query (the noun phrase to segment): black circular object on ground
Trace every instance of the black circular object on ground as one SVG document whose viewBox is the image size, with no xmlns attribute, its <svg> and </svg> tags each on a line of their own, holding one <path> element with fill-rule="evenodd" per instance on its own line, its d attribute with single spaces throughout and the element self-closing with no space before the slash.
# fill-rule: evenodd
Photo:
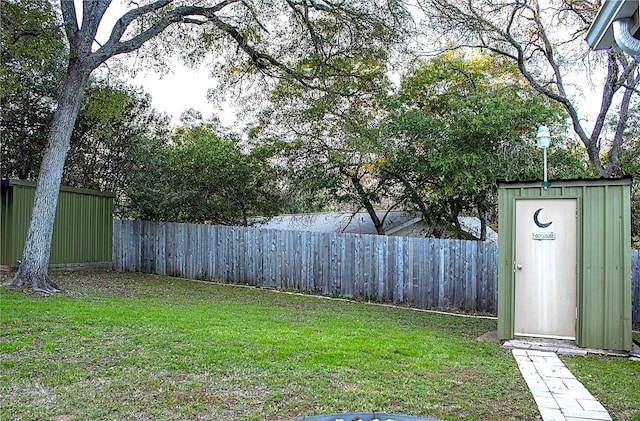
<svg viewBox="0 0 640 421">
<path fill-rule="evenodd" d="M 440 421 L 436 419 L 396 414 L 391 414 L 371 412 L 359 412 L 355 413 L 346 413 L 338 414 L 320 415 L 297 418 L 288 421 Z"/>
</svg>

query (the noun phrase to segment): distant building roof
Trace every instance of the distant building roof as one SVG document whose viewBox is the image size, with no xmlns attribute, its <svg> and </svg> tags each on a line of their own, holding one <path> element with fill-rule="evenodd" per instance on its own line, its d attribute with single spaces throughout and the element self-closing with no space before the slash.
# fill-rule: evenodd
<svg viewBox="0 0 640 421">
<path fill-rule="evenodd" d="M 378 234 L 368 213 L 364 212 L 351 213 L 347 212 L 336 212 L 332 213 L 314 213 L 278 215 L 265 222 L 259 222 L 253 225 L 260 228 L 286 230 L 320 232 L 330 232 L 364 234 Z M 407 232 L 412 232 L 409 228 L 423 222 L 419 213 L 403 211 L 390 211 L 385 220 L 383 225 L 385 232 L 389 235 L 397 235 Z M 472 217 L 458 217 L 462 229 L 478 239 L 480 235 L 480 222 L 478 218 Z M 487 227 L 487 241 L 497 241 L 497 233 Z M 378 218 L 382 219 L 388 211 L 377 211 Z M 419 229 L 412 231 L 418 233 Z"/>
<path fill-rule="evenodd" d="M 458 219 L 462 229 L 476 238 L 480 238 L 481 228 L 481 223 L 479 218 L 475 217 L 458 217 Z M 498 233 L 491 228 L 487 226 L 486 241 L 497 242 L 498 240 Z"/>
<path fill-rule="evenodd" d="M 366 234 L 377 234 L 375 227 L 368 213 L 364 212 L 351 213 L 349 212 L 337 212 L 333 213 L 323 213 L 289 214 L 276 216 L 264 223 L 255 224 L 262 228 L 274 229 L 308 231 L 317 232 L 332 232 Z M 387 217 L 383 226 L 386 231 L 396 226 L 401 225 L 416 218 L 414 214 L 402 211 L 391 211 Z M 378 218 L 383 218 L 386 211 L 377 211 Z"/>
</svg>

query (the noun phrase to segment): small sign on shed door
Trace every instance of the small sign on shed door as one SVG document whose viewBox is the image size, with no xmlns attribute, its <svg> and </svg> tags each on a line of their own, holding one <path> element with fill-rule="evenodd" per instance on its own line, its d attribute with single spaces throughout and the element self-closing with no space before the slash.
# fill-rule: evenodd
<svg viewBox="0 0 640 421">
<path fill-rule="evenodd" d="M 518 199 L 516 203 L 516 245 L 514 267 L 515 291 L 514 335 L 555 338 L 575 339 L 576 323 L 576 299 L 577 199 Z"/>
</svg>

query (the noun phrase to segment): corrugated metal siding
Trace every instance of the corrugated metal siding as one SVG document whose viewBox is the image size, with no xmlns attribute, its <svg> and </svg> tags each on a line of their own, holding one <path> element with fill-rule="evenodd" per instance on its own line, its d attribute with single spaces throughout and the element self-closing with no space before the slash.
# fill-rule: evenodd
<svg viewBox="0 0 640 421">
<path fill-rule="evenodd" d="M 515 203 L 514 198 L 518 194 L 522 194 L 521 191 L 508 190 L 500 188 L 498 191 L 498 204 L 499 208 L 498 221 L 498 230 L 499 234 L 498 241 L 498 307 L 497 311 L 498 315 L 498 337 L 501 339 L 512 339 L 514 331 L 514 312 L 515 296 L 513 266 L 515 238 Z"/>
<path fill-rule="evenodd" d="M 499 224 L 500 228 L 499 245 L 500 254 L 499 263 L 498 334 L 501 339 L 513 338 L 513 306 L 514 288 L 513 268 L 515 224 L 515 200 L 521 198 L 578 198 L 578 225 L 577 300 L 578 306 L 577 341 L 579 346 L 606 349 L 631 349 L 631 259 L 630 236 L 630 179 L 587 181 L 555 182 L 547 189 L 542 189 L 538 183 L 501 184 L 499 191 Z"/>
<path fill-rule="evenodd" d="M 54 225 L 50 261 L 51 265 L 112 262 L 113 205 L 113 194 L 81 189 L 63 187 L 60 192 Z M 33 183 L 17 182 L 12 180 L 9 187 L 4 185 L 2 195 L 3 218 L 2 231 L 2 264 L 15 267 L 22 254 L 30 219 L 35 190 Z"/>
<path fill-rule="evenodd" d="M 2 236 L 2 259 L 1 264 L 8 265 L 13 267 L 17 266 L 17 262 L 21 257 L 26 237 L 26 233 L 30 218 L 30 212 L 34 196 L 34 188 L 15 187 L 3 186 L 2 193 L 2 211 L 3 215 Z"/>
</svg>

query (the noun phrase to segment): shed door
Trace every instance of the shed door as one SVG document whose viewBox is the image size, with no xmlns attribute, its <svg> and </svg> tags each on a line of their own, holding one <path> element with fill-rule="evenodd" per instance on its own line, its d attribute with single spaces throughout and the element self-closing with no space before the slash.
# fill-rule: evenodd
<svg viewBox="0 0 640 421">
<path fill-rule="evenodd" d="M 546 199 L 526 200 L 516 200 L 516 224 L 515 277 L 515 298 L 514 335 L 575 339 L 576 321 L 576 291 L 577 203 L 576 199 Z"/>
</svg>

